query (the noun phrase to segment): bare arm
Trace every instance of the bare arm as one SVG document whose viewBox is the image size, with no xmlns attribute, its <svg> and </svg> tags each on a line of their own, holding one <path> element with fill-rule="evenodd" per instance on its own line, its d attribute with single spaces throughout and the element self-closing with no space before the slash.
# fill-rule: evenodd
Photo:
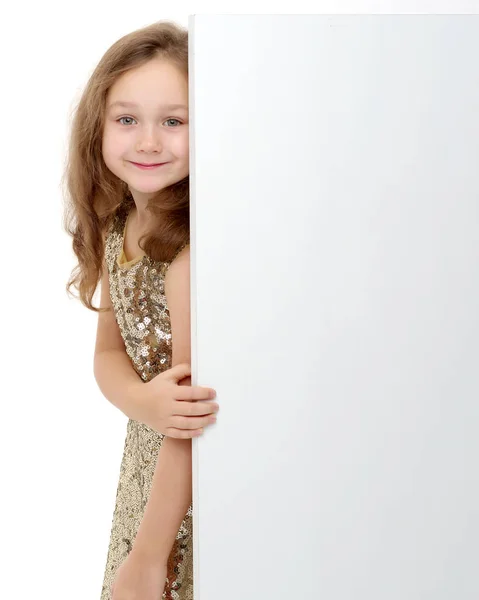
<svg viewBox="0 0 479 600">
<path fill-rule="evenodd" d="M 176 341 L 173 348 L 174 366 L 145 384 L 136 373 L 127 354 L 113 310 L 99 314 L 94 363 L 94 374 L 100 389 L 105 397 L 129 418 L 146 424 L 159 432 L 175 438 L 190 439 L 201 428 L 208 424 L 206 415 L 215 411 L 218 405 L 208 402 L 191 402 L 191 400 L 206 400 L 214 398 L 215 392 L 209 388 L 197 386 L 191 387 L 178 387 L 179 382 L 184 386 L 190 384 L 190 366 L 185 361 L 181 362 L 182 357 L 189 357 L 189 336 L 187 353 L 180 343 L 182 327 L 189 328 L 189 324 L 177 324 L 177 315 L 181 315 L 183 308 L 178 306 L 173 316 Z M 105 264 L 101 282 L 101 307 L 111 307 L 110 295 L 107 269 Z M 176 304 L 176 296 L 189 293 L 189 288 L 181 291 L 175 283 L 172 301 Z M 172 265 L 170 269 L 181 271 L 181 262 L 177 267 Z"/>
<path fill-rule="evenodd" d="M 94 359 L 94 375 L 100 390 L 106 398 L 126 415 L 130 417 L 136 395 L 142 382 L 134 369 L 128 356 L 111 305 L 107 268 L 105 264 L 101 280 L 101 292 L 100 307 L 105 308 L 110 308 L 110 310 L 99 314 Z"/>
<path fill-rule="evenodd" d="M 175 439 L 167 437 L 163 442 L 158 458 L 149 500 L 134 543 L 134 549 L 143 556 L 156 562 L 166 562 L 183 519 L 191 502 L 192 490 L 191 440 Z M 165 287 L 171 320 L 173 347 L 172 365 L 182 362 L 189 363 L 191 354 L 190 329 L 190 283 L 189 279 L 190 257 L 189 248 L 185 248 L 173 262 L 166 276 Z M 185 380 L 185 385 L 190 383 Z"/>
</svg>

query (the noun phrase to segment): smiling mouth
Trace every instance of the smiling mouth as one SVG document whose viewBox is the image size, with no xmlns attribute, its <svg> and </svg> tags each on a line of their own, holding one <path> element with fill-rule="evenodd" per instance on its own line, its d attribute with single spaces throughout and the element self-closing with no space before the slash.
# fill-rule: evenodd
<svg viewBox="0 0 479 600">
<path fill-rule="evenodd" d="M 130 161 L 133 165 L 139 168 L 146 169 L 153 169 L 164 165 L 169 163 L 163 162 L 165 163 L 137 163 L 133 161 Z"/>
</svg>

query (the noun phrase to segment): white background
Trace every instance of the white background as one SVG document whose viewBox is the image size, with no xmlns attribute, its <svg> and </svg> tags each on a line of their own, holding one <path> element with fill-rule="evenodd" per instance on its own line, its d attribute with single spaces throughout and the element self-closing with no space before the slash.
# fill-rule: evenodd
<svg viewBox="0 0 479 600">
<path fill-rule="evenodd" d="M 479 75 L 471 58 L 479 54 L 479 18 L 466 16 L 195 16 L 193 89 L 194 151 L 193 175 L 194 343 L 198 380 L 214 380 L 222 410 L 219 424 L 198 443 L 195 527 L 199 568 L 195 600 L 242 600 L 249 597 L 285 600 L 296 597 L 335 600 L 476 600 L 479 596 L 477 561 L 479 554 L 479 369 L 479 113 Z"/>
<path fill-rule="evenodd" d="M 3 262 L 1 272 L 2 405 L 1 470 L 2 559 L 0 596 L 13 599 L 82 600 L 99 597 L 107 549 L 126 422 L 126 418 L 100 396 L 93 378 L 92 364 L 96 317 L 76 301 L 67 300 L 64 285 L 74 262 L 68 237 L 62 232 L 62 200 L 60 188 L 69 115 L 90 73 L 107 48 L 121 35 L 159 19 L 172 19 L 186 26 L 189 13 L 224 13 L 224 5 L 218 2 L 174 2 L 175 12 L 167 12 L 159 2 L 145 1 L 138 5 L 114 1 L 57 4 L 53 2 L 9 4 L 3 10 L 0 36 L 2 132 L 1 142 L 2 209 L 0 250 Z M 479 1 L 421 2 L 277 2 L 275 6 L 279 13 L 346 12 L 478 12 Z M 228 13 L 244 14 L 265 13 L 270 7 L 270 2 L 228 2 Z"/>
</svg>

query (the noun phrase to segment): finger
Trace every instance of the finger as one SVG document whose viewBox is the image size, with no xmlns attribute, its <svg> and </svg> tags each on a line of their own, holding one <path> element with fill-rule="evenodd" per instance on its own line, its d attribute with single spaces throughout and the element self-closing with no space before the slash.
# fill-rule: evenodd
<svg viewBox="0 0 479 600">
<path fill-rule="evenodd" d="M 216 393 L 214 389 L 206 387 L 198 386 L 178 386 L 178 390 L 175 390 L 175 399 L 182 401 L 189 401 L 210 400 L 216 397 Z"/>
<path fill-rule="evenodd" d="M 181 363 L 163 372 L 163 377 L 175 383 L 177 383 L 186 377 L 191 376 L 191 365 L 185 363 Z"/>
<path fill-rule="evenodd" d="M 174 403 L 171 415 L 174 416 L 180 416 L 193 417 L 215 415 L 219 410 L 219 404 L 212 402 L 201 402 L 197 403 L 193 402 L 186 402 L 178 401 Z"/>
<path fill-rule="evenodd" d="M 167 428 L 166 432 L 166 436 L 178 439 L 188 439 L 202 435 L 203 431 L 202 429 L 198 430 L 183 430 L 175 428 Z"/>
<path fill-rule="evenodd" d="M 197 417 L 179 416 L 175 416 L 171 418 L 172 427 L 183 430 L 201 429 L 216 422 L 216 416 L 212 415 L 208 415 L 206 416 Z"/>
</svg>

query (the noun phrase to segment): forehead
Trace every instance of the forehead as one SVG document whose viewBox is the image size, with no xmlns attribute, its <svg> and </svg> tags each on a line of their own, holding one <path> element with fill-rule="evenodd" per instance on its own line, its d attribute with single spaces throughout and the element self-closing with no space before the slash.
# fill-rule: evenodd
<svg viewBox="0 0 479 600">
<path fill-rule="evenodd" d="M 188 77 L 177 66 L 164 59 L 155 58 L 149 61 L 122 74 L 109 89 L 107 96 L 107 106 L 110 107 L 112 103 L 119 102 L 134 104 L 149 104 L 188 105 Z"/>
</svg>

